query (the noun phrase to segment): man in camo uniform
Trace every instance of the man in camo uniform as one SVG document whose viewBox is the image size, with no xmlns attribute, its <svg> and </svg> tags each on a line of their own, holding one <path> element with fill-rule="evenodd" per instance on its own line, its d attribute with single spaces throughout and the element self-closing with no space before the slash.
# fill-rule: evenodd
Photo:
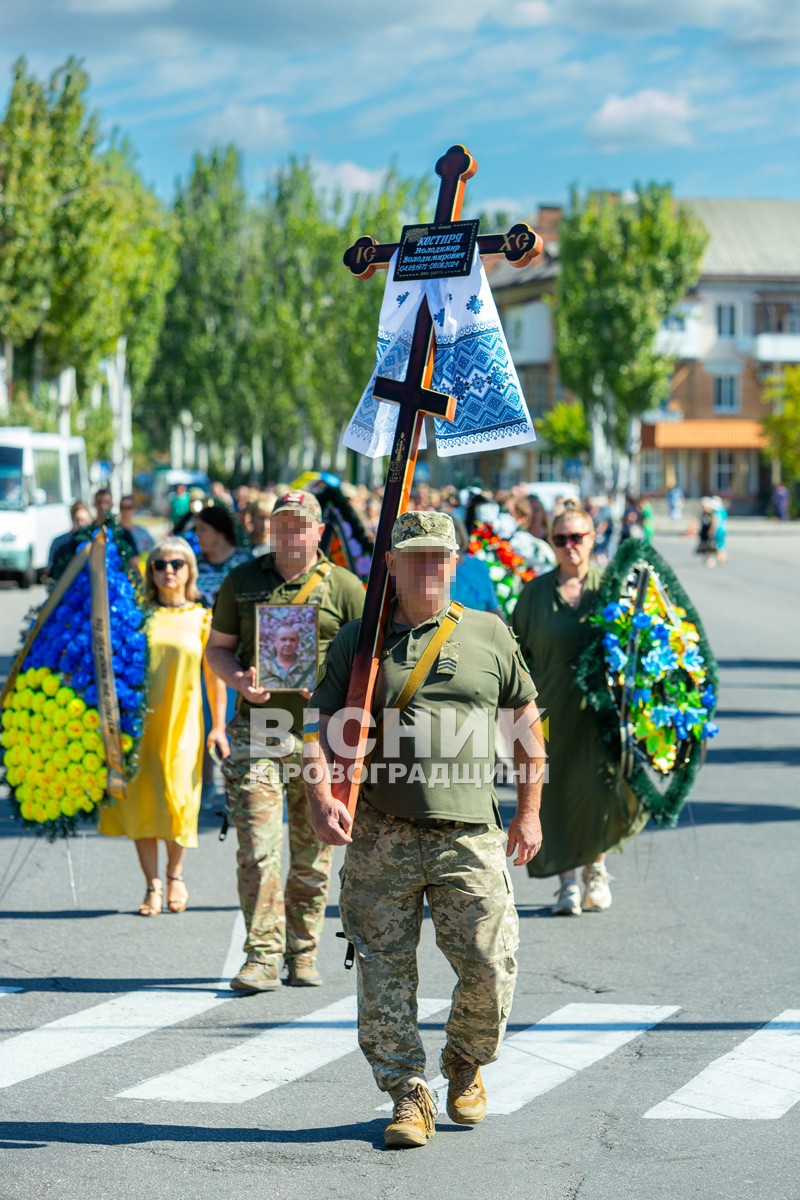
<svg viewBox="0 0 800 1200">
<path fill-rule="evenodd" d="M 337 712 L 344 708 L 359 622 L 345 626 L 332 643 L 309 705 L 305 735 L 306 775 L 314 828 L 323 842 L 347 845 L 340 900 L 343 929 L 355 948 L 358 971 L 359 1042 L 380 1088 L 392 1096 L 395 1112 L 384 1134 L 387 1146 L 422 1146 L 434 1133 L 435 1106 L 425 1079 L 425 1056 L 416 1021 L 417 950 L 425 898 L 435 926 L 437 942 L 457 976 L 440 1065 L 448 1081 L 447 1112 L 454 1121 L 472 1126 L 483 1119 L 487 1104 L 479 1067 L 497 1058 L 511 1005 L 515 980 L 518 924 L 505 856 L 517 851 L 515 864 L 528 863 L 542 844 L 538 814 L 543 747 L 534 687 L 512 635 L 495 615 L 466 609 L 408 702 L 390 713 L 416 665 L 448 616 L 449 583 L 457 561 L 455 531 L 449 515 L 408 511 L 395 522 L 387 563 L 397 588 L 388 623 L 373 709 L 382 725 L 353 825 L 346 808 L 333 797 L 329 783 Z M 506 837 L 501 828 L 492 781 L 497 710 L 513 711 L 517 730 L 518 806 Z M 476 726 L 473 736 L 457 737 L 467 722 Z"/>
<path fill-rule="evenodd" d="M 342 624 L 361 614 L 364 588 L 352 573 L 329 562 L 317 547 L 324 528 L 318 501 L 310 492 L 292 491 L 278 498 L 272 513 L 271 536 L 273 551 L 233 569 L 223 581 L 214 608 L 206 658 L 214 672 L 240 693 L 238 711 L 227 729 L 231 753 L 223 764 L 229 816 L 238 836 L 237 870 L 239 897 L 247 931 L 244 949 L 248 958 L 229 986 L 243 992 L 270 991 L 280 986 L 280 959 L 283 954 L 290 986 L 316 986 L 322 983 L 316 967 L 317 949 L 323 926 L 333 848 L 320 842 L 314 833 L 300 775 L 300 737 L 309 690 L 271 692 L 255 685 L 256 603 L 291 604 L 311 583 L 311 590 L 302 602 L 318 605 L 321 655 Z M 283 757 L 270 756 L 265 743 L 251 737 L 251 710 L 262 710 L 284 726 L 285 742 L 277 748 Z M 294 778 L 285 778 L 290 860 L 284 896 L 281 884 L 281 865 L 284 776 L 288 768 L 295 770 Z"/>
</svg>

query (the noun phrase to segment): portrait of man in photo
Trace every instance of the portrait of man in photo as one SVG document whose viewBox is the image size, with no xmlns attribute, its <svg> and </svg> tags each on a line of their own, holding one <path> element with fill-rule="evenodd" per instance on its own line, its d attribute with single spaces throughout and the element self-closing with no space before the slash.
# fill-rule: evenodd
<svg viewBox="0 0 800 1200">
<path fill-rule="evenodd" d="M 313 689 L 316 680 L 318 651 L 317 605 L 257 605 L 258 633 L 257 675 L 258 685 L 271 691 Z"/>
</svg>

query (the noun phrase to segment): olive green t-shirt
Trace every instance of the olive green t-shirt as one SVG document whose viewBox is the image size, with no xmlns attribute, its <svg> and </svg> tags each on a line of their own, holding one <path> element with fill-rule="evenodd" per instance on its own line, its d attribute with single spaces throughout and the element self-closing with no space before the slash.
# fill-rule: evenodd
<svg viewBox="0 0 800 1200">
<path fill-rule="evenodd" d="M 276 569 L 273 555 L 269 553 L 234 568 L 225 578 L 216 597 L 212 618 L 212 628 L 223 634 L 239 637 L 237 656 L 243 668 L 247 669 L 255 662 L 256 605 L 260 603 L 290 604 L 320 563 L 330 561 L 319 551 L 317 562 L 300 575 L 288 581 Z M 342 625 L 359 617 L 364 603 L 364 587 L 358 578 L 347 569 L 332 564 L 332 570 L 315 588 L 305 602 L 319 606 L 319 653 L 321 662 L 330 643 Z M 301 695 L 283 691 L 259 707 L 286 710 L 292 714 L 292 729 L 295 734 L 302 734 L 303 714 L 307 702 Z M 247 716 L 251 706 L 239 697 L 239 712 Z"/>
<path fill-rule="evenodd" d="M 536 691 L 513 636 L 496 615 L 464 608 L 462 618 L 439 653 L 427 676 L 398 717 L 386 716 L 387 726 L 399 722 L 394 734 L 381 730 L 370 764 L 370 780 L 364 786 L 364 797 L 374 808 L 391 815 L 408 818 L 457 820 L 478 823 L 499 823 L 492 772 L 495 764 L 495 729 L 497 709 L 520 709 L 535 698 Z M 377 720 L 400 694 L 407 679 L 446 613 L 446 609 L 414 628 L 395 622 L 390 614 L 372 708 Z M 329 716 L 344 708 L 360 622 L 345 625 L 330 645 L 308 709 Z M 467 721 L 475 722 L 476 731 L 467 737 L 463 727 Z"/>
</svg>

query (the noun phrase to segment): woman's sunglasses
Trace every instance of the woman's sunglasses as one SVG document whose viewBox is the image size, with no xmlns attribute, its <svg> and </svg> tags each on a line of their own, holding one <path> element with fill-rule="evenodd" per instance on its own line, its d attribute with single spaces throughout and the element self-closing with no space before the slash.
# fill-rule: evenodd
<svg viewBox="0 0 800 1200">
<path fill-rule="evenodd" d="M 174 572 L 178 572 L 182 567 L 186 566 L 185 560 L 175 559 L 171 560 L 157 559 L 153 563 L 154 570 L 160 572 L 166 571 L 167 567 L 171 567 Z"/>
<path fill-rule="evenodd" d="M 552 539 L 554 546 L 558 548 L 564 548 L 568 546 L 578 546 L 587 535 L 588 537 L 588 531 L 582 532 L 575 532 L 567 534 L 555 534 Z"/>
</svg>

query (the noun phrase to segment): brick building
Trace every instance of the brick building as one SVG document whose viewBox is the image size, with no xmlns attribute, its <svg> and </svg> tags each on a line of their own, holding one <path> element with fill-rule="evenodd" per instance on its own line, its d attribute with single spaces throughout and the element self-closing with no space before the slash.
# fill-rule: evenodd
<svg viewBox="0 0 800 1200">
<path fill-rule="evenodd" d="M 761 454 L 763 439 L 760 422 L 766 410 L 762 397 L 765 378 L 788 364 L 800 364 L 800 201 L 717 199 L 682 200 L 710 232 L 698 286 L 677 307 L 658 336 L 659 347 L 676 358 L 669 394 L 660 410 L 645 416 L 640 463 L 641 492 L 657 498 L 677 482 L 688 498 L 717 493 L 727 499 L 733 511 L 755 511 L 764 505 L 771 487 L 771 473 Z M 542 233 L 546 247 L 537 262 L 520 271 L 501 261 L 493 266 L 490 278 L 510 347 L 534 419 L 562 396 L 553 349 L 552 321 L 547 299 L 553 293 L 558 271 L 558 230 L 561 208 L 544 206 L 529 222 Z M 563 478 L 563 467 L 540 441 L 531 449 L 521 447 L 463 464 L 465 475 L 476 474 L 495 484 Z"/>
</svg>

